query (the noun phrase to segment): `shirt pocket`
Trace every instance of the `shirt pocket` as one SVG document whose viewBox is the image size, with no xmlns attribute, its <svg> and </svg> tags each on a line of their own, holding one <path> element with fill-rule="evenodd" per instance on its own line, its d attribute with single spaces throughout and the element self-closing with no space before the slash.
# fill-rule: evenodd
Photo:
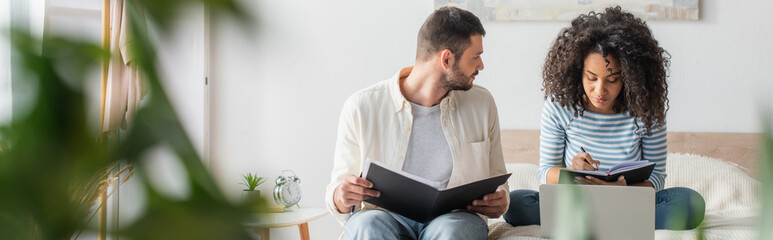
<svg viewBox="0 0 773 240">
<path fill-rule="evenodd" d="M 471 181 L 484 178 L 489 177 L 490 149 L 490 141 L 483 141 L 481 142 L 474 142 L 466 143 L 464 151 L 465 160 L 462 164 L 465 171 L 465 178 Z"/>
</svg>

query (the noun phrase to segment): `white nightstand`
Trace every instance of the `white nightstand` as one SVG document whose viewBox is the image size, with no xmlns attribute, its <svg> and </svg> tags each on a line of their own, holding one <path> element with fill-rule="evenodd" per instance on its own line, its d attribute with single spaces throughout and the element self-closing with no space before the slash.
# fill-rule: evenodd
<svg viewBox="0 0 773 240">
<path fill-rule="evenodd" d="M 323 208 L 295 208 L 279 213 L 254 213 L 247 221 L 243 223 L 244 226 L 253 228 L 255 232 L 261 236 L 261 240 L 270 240 L 269 232 L 270 228 L 286 227 L 296 225 L 298 226 L 302 240 L 309 240 L 309 235 L 308 222 L 320 218 L 328 213 L 327 209 Z"/>
</svg>

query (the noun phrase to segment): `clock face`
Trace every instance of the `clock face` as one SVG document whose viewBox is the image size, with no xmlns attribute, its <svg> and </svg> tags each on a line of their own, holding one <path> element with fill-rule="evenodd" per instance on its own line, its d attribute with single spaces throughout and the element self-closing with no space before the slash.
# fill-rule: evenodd
<svg viewBox="0 0 773 240">
<path fill-rule="evenodd" d="M 294 182 L 288 182 L 282 187 L 281 192 L 282 199 L 286 204 L 286 206 L 291 206 L 296 204 L 300 201 L 301 195 L 301 190 L 298 184 Z"/>
</svg>

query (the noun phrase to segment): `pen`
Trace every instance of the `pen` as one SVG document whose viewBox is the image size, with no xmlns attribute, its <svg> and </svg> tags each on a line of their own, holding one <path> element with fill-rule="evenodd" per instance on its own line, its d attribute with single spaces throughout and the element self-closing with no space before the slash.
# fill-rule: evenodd
<svg viewBox="0 0 773 240">
<path fill-rule="evenodd" d="M 591 164 L 597 171 L 598 168 L 598 164 Z M 580 149 L 583 153 L 587 153 L 583 147 L 580 147 Z M 588 163 L 590 163 L 589 161 Z M 587 160 L 586 161 L 587 163 Z"/>
</svg>

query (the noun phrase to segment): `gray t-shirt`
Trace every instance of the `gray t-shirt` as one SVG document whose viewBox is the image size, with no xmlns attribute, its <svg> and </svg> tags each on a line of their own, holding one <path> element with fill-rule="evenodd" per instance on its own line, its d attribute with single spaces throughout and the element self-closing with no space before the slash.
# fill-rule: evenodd
<svg viewBox="0 0 773 240">
<path fill-rule="evenodd" d="M 451 175 L 453 163 L 449 145 L 443 131 L 441 123 L 441 113 L 439 104 L 431 107 L 425 107 L 417 104 L 411 103 L 412 108 L 413 122 L 412 130 L 404 164 L 403 171 L 440 183 L 438 187 L 442 189 L 446 188 Z"/>
</svg>

